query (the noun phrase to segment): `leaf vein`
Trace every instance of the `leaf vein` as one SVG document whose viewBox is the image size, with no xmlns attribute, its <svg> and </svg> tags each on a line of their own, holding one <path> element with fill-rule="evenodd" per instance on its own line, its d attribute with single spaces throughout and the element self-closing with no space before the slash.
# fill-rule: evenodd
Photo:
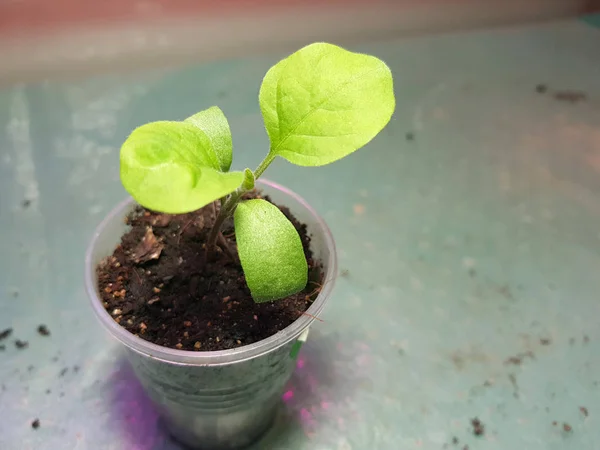
<svg viewBox="0 0 600 450">
<path fill-rule="evenodd" d="M 344 89 L 352 82 L 357 79 L 367 76 L 373 72 L 381 71 L 381 67 L 377 67 L 366 72 L 361 72 L 351 77 L 345 82 L 341 84 L 318 104 L 314 108 L 307 112 L 279 143 L 278 143 L 276 147 L 272 149 L 272 152 L 276 152 L 287 140 L 290 136 L 294 135 L 299 126 L 310 116 L 318 110 L 335 95 Z M 281 130 L 281 118 L 278 110 L 278 129 Z M 281 81 L 281 77 L 279 78 L 277 89 L 277 97 L 279 97 L 279 82 Z M 277 108 L 279 111 L 279 98 L 277 98 Z"/>
</svg>

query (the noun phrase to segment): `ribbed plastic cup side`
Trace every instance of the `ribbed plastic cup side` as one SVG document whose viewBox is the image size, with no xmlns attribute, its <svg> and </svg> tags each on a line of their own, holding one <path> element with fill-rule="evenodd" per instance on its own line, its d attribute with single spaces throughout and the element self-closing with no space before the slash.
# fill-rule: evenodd
<svg viewBox="0 0 600 450">
<path fill-rule="evenodd" d="M 126 347 L 128 356 L 134 370 L 149 396 L 153 400 L 170 430 L 176 438 L 193 448 L 230 449 L 242 447 L 257 439 L 270 425 L 284 388 L 295 367 L 292 349 L 297 341 L 322 310 L 333 288 L 337 271 L 337 264 L 334 240 L 326 224 L 302 198 L 288 189 L 266 180 L 259 180 L 257 184 L 274 202 L 289 208 L 296 218 L 307 225 L 314 257 L 322 262 L 325 275 L 324 287 L 307 312 L 284 330 L 262 341 L 230 350 L 210 352 L 183 351 L 158 346 L 133 335 L 116 323 L 102 305 L 97 287 L 96 267 L 101 259 L 111 254 L 127 228 L 123 220 L 136 204 L 131 198 L 117 206 L 98 227 L 86 254 L 85 269 L 86 288 L 97 317 L 110 334 Z"/>
</svg>

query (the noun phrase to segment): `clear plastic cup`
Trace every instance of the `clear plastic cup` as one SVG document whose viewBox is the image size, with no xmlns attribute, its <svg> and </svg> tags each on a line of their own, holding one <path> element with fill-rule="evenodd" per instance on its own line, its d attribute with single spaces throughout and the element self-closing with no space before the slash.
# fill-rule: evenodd
<svg viewBox="0 0 600 450">
<path fill-rule="evenodd" d="M 311 248 L 316 259 L 322 262 L 325 276 L 322 290 L 307 312 L 286 328 L 264 340 L 234 349 L 208 352 L 184 351 L 159 346 L 135 336 L 116 323 L 104 308 L 98 290 L 96 268 L 101 259 L 112 254 L 127 229 L 124 219 L 137 205 L 131 197 L 114 208 L 97 228 L 86 253 L 85 264 L 85 284 L 94 311 L 101 324 L 124 346 L 129 360 L 139 380 L 157 407 L 168 429 L 174 437 L 191 448 L 204 449 L 232 449 L 247 446 L 260 437 L 271 425 L 283 391 L 295 367 L 295 350 L 305 337 L 309 327 L 322 310 L 333 289 L 337 271 L 337 259 L 334 240 L 325 222 L 301 197 L 286 188 L 266 180 L 257 180 L 257 186 L 276 203 L 288 207 L 298 220 L 306 224 L 311 240 Z"/>
</svg>

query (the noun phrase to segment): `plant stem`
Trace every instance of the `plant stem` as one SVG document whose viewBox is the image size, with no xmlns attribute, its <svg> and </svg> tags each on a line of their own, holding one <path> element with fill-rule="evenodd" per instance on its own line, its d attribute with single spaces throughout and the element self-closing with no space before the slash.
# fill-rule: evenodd
<svg viewBox="0 0 600 450">
<path fill-rule="evenodd" d="M 222 207 L 219 212 L 212 227 L 207 240 L 207 244 L 206 251 L 209 252 L 215 247 L 219 232 L 221 227 L 228 216 L 225 212 L 225 207 Z"/>
<path fill-rule="evenodd" d="M 274 156 L 270 151 L 269 153 L 265 158 L 259 165 L 255 171 L 254 170 L 254 175 L 255 179 L 258 179 L 272 162 L 275 158 L 275 154 Z"/>
<path fill-rule="evenodd" d="M 235 192 L 231 194 L 227 200 L 221 202 L 221 207 L 219 213 L 216 217 L 215 221 L 207 239 L 207 252 L 210 252 L 215 246 L 222 226 L 226 219 L 234 212 L 235 208 L 245 191 L 239 187 Z"/>
<path fill-rule="evenodd" d="M 219 231 L 217 237 L 218 235 L 218 239 L 219 245 L 232 261 L 235 262 L 235 256 L 230 247 L 226 239 L 223 235 L 221 231 Z"/>
<path fill-rule="evenodd" d="M 219 213 L 216 217 L 215 221 L 207 239 L 206 248 L 207 254 L 215 247 L 220 234 L 220 230 L 224 222 L 234 211 L 237 204 L 240 200 L 242 196 L 246 191 L 243 187 L 240 187 L 226 199 L 222 198 L 220 200 L 221 207 Z M 273 161 L 276 157 L 270 152 L 254 171 L 254 178 L 258 179 Z"/>
</svg>

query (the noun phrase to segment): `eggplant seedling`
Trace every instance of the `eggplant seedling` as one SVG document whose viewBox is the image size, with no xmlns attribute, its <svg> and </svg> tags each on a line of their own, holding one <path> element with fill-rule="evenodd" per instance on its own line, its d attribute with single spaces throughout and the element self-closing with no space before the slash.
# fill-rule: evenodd
<svg viewBox="0 0 600 450">
<path fill-rule="evenodd" d="M 255 302 L 270 301 L 286 297 L 304 289 L 307 283 L 308 269 L 300 238 L 293 225 L 276 206 L 262 199 L 242 200 L 244 194 L 254 188 L 254 183 L 278 156 L 300 166 L 322 166 L 341 159 L 367 144 L 387 125 L 395 109 L 392 74 L 387 65 L 374 56 L 352 52 L 331 44 L 315 43 L 301 49 L 274 65 L 265 75 L 259 93 L 259 103 L 270 144 L 269 152 L 256 170 L 230 171 L 232 160 L 232 137 L 227 119 L 218 107 L 213 106 L 182 121 L 161 121 L 145 124 L 134 130 L 123 144 L 120 153 L 120 175 L 124 187 L 140 205 L 150 210 L 170 214 L 186 213 L 200 209 L 214 202 L 220 202 L 219 211 L 206 243 L 208 252 L 216 245 L 224 221 L 233 215 L 238 253 L 247 284 Z"/>
</svg>

